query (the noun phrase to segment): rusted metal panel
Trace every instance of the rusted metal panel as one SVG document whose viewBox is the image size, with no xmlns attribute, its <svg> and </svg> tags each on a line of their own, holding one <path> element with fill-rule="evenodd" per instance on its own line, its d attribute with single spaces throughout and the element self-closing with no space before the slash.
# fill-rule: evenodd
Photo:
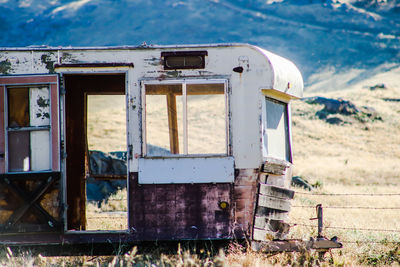
<svg viewBox="0 0 400 267">
<path fill-rule="evenodd" d="M 246 236 L 251 236 L 255 207 L 257 196 L 258 170 L 254 169 L 238 169 L 235 171 L 234 196 L 234 208 L 235 234 L 238 238 L 242 238 Z"/>
<path fill-rule="evenodd" d="M 138 181 L 137 173 L 130 173 L 129 186 L 130 190 L 129 194 L 129 228 L 137 235 L 139 239 L 148 240 L 157 240 L 190 239 L 197 238 L 201 239 L 214 238 L 229 238 L 231 232 L 232 184 L 139 184 Z M 230 203 L 226 209 L 219 208 L 219 203 L 223 201 Z"/>
</svg>

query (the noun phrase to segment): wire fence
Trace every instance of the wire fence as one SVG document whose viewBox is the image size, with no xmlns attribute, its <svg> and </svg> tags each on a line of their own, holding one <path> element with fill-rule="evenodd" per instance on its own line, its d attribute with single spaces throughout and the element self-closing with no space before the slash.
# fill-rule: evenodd
<svg viewBox="0 0 400 267">
<path fill-rule="evenodd" d="M 326 193 L 304 192 L 295 191 L 295 194 L 301 195 L 314 196 L 325 196 L 348 197 L 354 196 L 361 197 L 359 196 L 368 197 L 385 197 L 400 196 L 400 193 Z M 350 231 L 358 231 L 379 232 L 396 233 L 400 233 L 400 229 L 392 229 L 370 228 L 355 227 L 337 226 L 325 226 L 324 224 L 323 228 Z M 365 206 L 323 206 L 323 209 L 342 209 L 344 210 L 349 209 L 372 210 L 400 210 L 400 206 L 383 207 Z M 371 240 L 359 240 L 355 241 L 351 240 L 340 240 L 341 243 L 346 243 L 359 244 L 363 243 L 374 244 L 400 244 L 400 236 L 398 241 L 394 240 L 390 240 L 384 239 L 380 241 Z M 290 225 L 293 227 L 298 226 L 309 227 L 317 227 L 317 225 L 311 224 L 295 223 Z M 307 205 L 292 205 L 293 208 L 311 208 L 315 209 L 317 206 Z M 378 214 L 375 215 L 379 216 Z"/>
<path fill-rule="evenodd" d="M 329 226 L 324 226 L 324 228 L 337 229 L 346 230 L 363 231 L 367 231 L 386 232 L 391 232 L 400 233 L 400 230 L 390 229 L 385 229 L 367 228 L 359 228 L 353 227 Z M 291 227 L 297 226 L 316 227 L 316 225 L 308 224 L 294 223 L 296 224 L 292 224 Z"/>
<path fill-rule="evenodd" d="M 322 193 L 304 192 L 300 192 L 296 191 L 295 193 L 297 194 L 306 195 L 325 196 L 400 196 L 400 193 Z"/>
<path fill-rule="evenodd" d="M 400 210 L 400 207 L 376 207 L 350 206 L 324 206 L 324 209 L 361 209 L 380 210 Z M 315 208 L 315 206 L 305 205 L 294 205 L 291 207 L 298 208 Z"/>
<path fill-rule="evenodd" d="M 295 191 L 295 194 L 300 195 L 317 196 L 349 197 L 354 196 L 361 197 L 359 196 L 368 197 L 385 197 L 400 196 L 400 193 L 325 193 L 305 192 Z M 324 228 L 329 229 L 343 230 L 350 231 L 360 231 L 379 232 L 396 233 L 400 233 L 400 230 L 396 229 L 390 229 L 368 228 L 356 227 L 334 226 L 324 226 Z M 398 207 L 383 207 L 361 206 L 328 206 L 323 206 L 323 209 L 343 209 L 376 210 L 400 210 L 400 206 Z M 390 240 L 385 240 L 378 241 L 366 241 L 360 240 L 356 241 L 348 240 L 340 240 L 340 242 L 345 243 L 359 244 L 363 243 L 378 244 L 395 244 L 400 243 L 400 241 Z M 89 220 L 98 219 L 125 219 L 128 217 L 114 216 L 94 216 L 96 217 L 88 218 Z M 299 226 L 308 227 L 317 227 L 317 225 L 299 223 L 295 223 L 290 226 L 293 227 Z M 316 206 L 310 205 L 292 205 L 293 208 L 311 208 L 315 210 Z M 129 200 L 125 198 L 121 199 L 109 199 L 105 202 L 126 202 Z"/>
</svg>

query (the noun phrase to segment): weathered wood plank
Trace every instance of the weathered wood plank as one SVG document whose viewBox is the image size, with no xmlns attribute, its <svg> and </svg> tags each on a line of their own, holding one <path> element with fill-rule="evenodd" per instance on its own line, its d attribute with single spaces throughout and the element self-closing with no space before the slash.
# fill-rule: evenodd
<svg viewBox="0 0 400 267">
<path fill-rule="evenodd" d="M 224 94 L 224 87 L 220 84 L 197 84 L 189 86 L 187 91 L 187 95 L 217 95 Z M 165 95 L 169 94 L 178 95 L 182 95 L 182 86 L 179 84 L 162 85 L 158 85 L 146 84 L 146 95 Z"/>
<path fill-rule="evenodd" d="M 294 195 L 294 191 L 283 187 L 276 186 L 260 183 L 259 193 L 263 195 L 264 195 L 281 198 L 289 199 L 293 199 Z"/>
<path fill-rule="evenodd" d="M 253 228 L 253 238 L 254 240 L 265 241 L 270 241 L 276 239 L 282 239 L 286 238 L 287 234 L 287 232 L 280 232 L 278 231 L 276 232 L 264 229 Z"/>
<path fill-rule="evenodd" d="M 277 175 L 281 175 L 285 174 L 287 168 L 288 168 L 292 165 L 288 162 L 283 160 L 281 160 L 270 158 L 271 159 L 267 159 L 263 165 L 263 172 Z"/>
<path fill-rule="evenodd" d="M 306 241 L 302 240 L 290 240 L 270 241 L 266 242 L 252 241 L 251 246 L 252 250 L 256 251 L 265 252 L 295 252 L 307 250 L 312 249 L 320 249 L 341 248 L 342 244 L 334 241 L 328 240 L 312 240 L 314 239 Z"/>
<path fill-rule="evenodd" d="M 289 229 L 289 224 L 286 223 L 282 220 L 271 219 L 266 217 L 260 216 L 255 216 L 254 225 L 255 228 L 268 230 L 276 232 L 277 231 L 288 231 Z"/>
<path fill-rule="evenodd" d="M 179 154 L 179 148 L 178 127 L 178 123 L 176 105 L 176 97 L 173 93 L 168 93 L 166 97 L 167 97 L 168 122 L 169 131 L 170 143 L 170 150 L 172 154 Z"/>
<path fill-rule="evenodd" d="M 262 195 L 259 194 L 258 197 L 258 205 L 262 207 L 266 207 L 279 210 L 286 211 L 290 211 L 291 207 L 291 205 L 290 200 L 279 198 Z"/>
<path fill-rule="evenodd" d="M 256 216 L 264 217 L 267 218 L 275 220 L 287 220 L 288 218 L 288 214 L 290 214 L 286 211 L 282 211 L 269 208 L 265 207 L 257 207 L 256 212 Z"/>
<path fill-rule="evenodd" d="M 277 186 L 281 187 L 285 187 L 286 181 L 286 176 L 284 175 L 276 175 L 265 173 L 260 173 L 259 179 L 260 183 L 268 184 Z"/>
<path fill-rule="evenodd" d="M 309 249 L 309 247 L 306 247 L 307 244 L 308 243 L 302 240 L 284 240 L 282 241 L 270 241 L 266 242 L 252 241 L 251 246 L 252 250 L 255 251 L 267 253 L 270 252 L 295 252 L 302 251 L 305 249 Z"/>
<path fill-rule="evenodd" d="M 280 175 L 286 174 L 285 173 L 287 167 L 285 166 L 273 164 L 267 163 L 263 165 L 263 172 L 271 174 Z"/>
</svg>

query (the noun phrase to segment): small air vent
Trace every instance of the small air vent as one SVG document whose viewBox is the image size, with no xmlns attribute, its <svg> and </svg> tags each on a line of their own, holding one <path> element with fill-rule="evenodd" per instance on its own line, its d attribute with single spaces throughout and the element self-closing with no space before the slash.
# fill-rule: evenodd
<svg viewBox="0 0 400 267">
<path fill-rule="evenodd" d="M 180 51 L 178 52 L 161 52 L 161 56 L 163 59 L 164 65 L 164 69 L 168 70 L 179 69 L 205 69 L 205 58 L 208 54 L 207 51 Z"/>
</svg>

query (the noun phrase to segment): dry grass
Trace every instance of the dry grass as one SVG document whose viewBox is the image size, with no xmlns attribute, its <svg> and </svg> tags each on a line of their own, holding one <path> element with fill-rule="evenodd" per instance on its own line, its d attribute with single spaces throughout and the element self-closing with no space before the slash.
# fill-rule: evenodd
<svg viewBox="0 0 400 267">
<path fill-rule="evenodd" d="M 371 91 L 360 84 L 348 90 L 317 94 L 323 96 L 350 100 L 358 106 L 366 105 L 374 108 L 383 120 L 363 121 L 358 118 L 342 116 L 343 125 L 332 125 L 318 119 L 314 113 L 323 107 L 316 105 L 312 105 L 299 101 L 293 102 L 293 134 L 295 175 L 300 175 L 321 186 L 314 192 L 327 194 L 332 193 L 399 193 L 400 173 L 400 103 L 395 101 L 387 101 L 383 99 L 400 99 L 400 83 L 391 77 L 381 74 L 364 85 L 372 85 L 385 82 L 387 89 Z M 135 249 L 126 254 L 109 257 L 34 257 L 29 254 L 14 258 L 7 250 L 0 257 L 0 266 L 185 266 L 317 266 L 335 266 L 386 265 L 400 266 L 400 232 L 386 232 L 325 228 L 323 234 L 328 237 L 338 236 L 345 246 L 341 249 L 336 249 L 327 254 L 324 262 L 319 262 L 317 252 L 287 253 L 272 255 L 256 253 L 234 244 L 225 251 L 217 252 L 204 251 L 199 254 L 184 250 L 178 250 L 174 255 L 167 255 L 156 251 L 148 254 L 138 254 Z M 326 227 L 335 227 L 400 230 L 400 212 L 396 210 L 342 209 L 327 208 L 335 206 L 390 207 L 400 207 L 400 196 L 336 196 L 300 194 L 310 192 L 295 188 L 298 193 L 293 202 L 293 206 L 314 206 L 320 202 L 324 208 L 324 223 Z M 308 220 L 316 216 L 314 208 L 299 208 L 293 207 L 290 216 L 290 223 L 299 225 L 291 227 L 290 237 L 307 239 L 317 234 L 316 222 Z M 92 213 L 123 209 L 108 201 L 100 207 L 88 206 Z M 298 224 L 313 225 L 304 226 Z"/>
<path fill-rule="evenodd" d="M 293 104 L 293 132 L 295 175 L 299 175 L 305 178 L 311 183 L 321 185 L 317 192 L 326 194 L 333 193 L 360 194 L 399 193 L 398 189 L 400 182 L 400 106 L 398 102 L 400 91 L 400 87 L 391 87 L 372 91 L 364 87 L 359 87 L 349 90 L 317 94 L 321 96 L 350 100 L 358 106 L 368 106 L 374 108 L 382 119 L 373 121 L 352 117 L 340 116 L 345 123 L 341 125 L 332 125 L 318 119 L 314 114 L 323 106 L 308 104 L 299 100 Z M 400 208 L 400 196 L 317 196 L 305 194 L 297 194 L 294 201 L 293 206 L 314 206 L 320 203 L 324 206 L 324 222 L 326 227 L 341 227 L 345 228 L 395 230 L 399 232 L 372 231 L 326 228 L 324 233 L 327 237 L 338 236 L 344 245 L 343 249 L 333 251 L 334 264 L 355 265 L 400 265 L 400 210 L 360 209 L 336 209 L 327 207 L 341 207 L 345 206 L 360 207 L 395 207 Z M 294 207 L 291 212 L 290 219 L 292 223 L 311 225 L 316 225 L 316 221 L 309 221 L 316 216 L 315 208 L 298 208 Z M 297 225 L 291 228 L 291 237 L 306 238 L 316 235 L 317 228 Z M 386 101 L 391 98 L 395 101 Z"/>
<path fill-rule="evenodd" d="M 127 205 L 127 192 L 126 188 L 121 190 L 118 190 L 115 194 L 111 195 L 107 200 L 103 200 L 98 206 L 97 202 L 86 202 L 86 218 L 87 222 L 86 229 L 89 230 L 128 230 Z"/>
</svg>

